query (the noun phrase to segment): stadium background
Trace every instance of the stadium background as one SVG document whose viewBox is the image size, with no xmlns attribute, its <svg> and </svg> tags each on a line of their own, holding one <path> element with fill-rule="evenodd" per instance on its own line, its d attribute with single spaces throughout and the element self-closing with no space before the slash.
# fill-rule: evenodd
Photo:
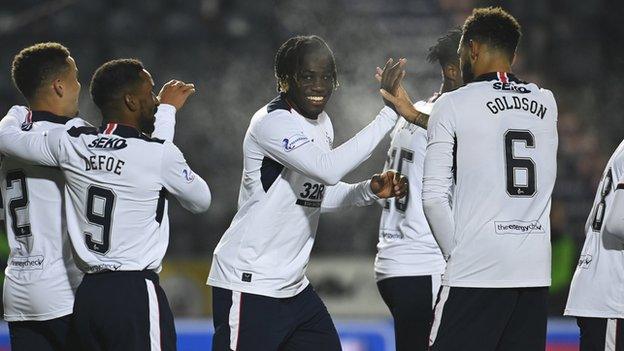
<svg viewBox="0 0 624 351">
<path fill-rule="evenodd" d="M 549 330 L 550 350 L 573 350 L 576 336 L 573 320 L 560 319 L 570 281 L 584 235 L 583 228 L 603 166 L 624 133 L 621 109 L 624 29 L 619 22 L 624 12 L 619 2 L 603 0 L 486 1 L 468 0 L 318 0 L 314 1 L 175 0 L 125 1 L 119 0 L 2 0 L 0 10 L 0 110 L 5 111 L 12 105 L 23 101 L 10 82 L 10 60 L 21 48 L 42 41 L 58 41 L 69 47 L 79 67 L 82 86 L 81 115 L 97 125 L 100 118 L 88 94 L 89 77 L 103 61 L 121 57 L 141 58 L 159 86 L 173 78 L 195 83 L 197 92 L 179 113 L 175 140 L 194 169 L 207 180 L 213 193 L 213 203 L 207 214 L 191 215 L 173 201 L 170 206 L 171 240 L 162 277 L 178 322 L 181 351 L 205 349 L 210 335 L 210 289 L 204 285 L 210 263 L 211 253 L 235 213 L 242 160 L 242 140 L 251 115 L 276 95 L 272 57 L 282 41 L 295 34 L 318 34 L 327 40 L 337 59 L 340 85 L 327 109 L 334 122 L 337 145 L 354 134 L 374 117 L 382 105 L 373 76 L 374 68 L 390 57 L 408 57 L 408 73 L 405 84 L 413 99 L 426 98 L 440 87 L 439 66 L 426 63 L 426 51 L 445 30 L 460 25 L 474 6 L 501 5 L 519 19 L 524 33 L 514 71 L 525 80 L 534 81 L 553 90 L 559 104 L 559 164 L 552 211 L 553 281 Z M 392 331 L 389 316 L 377 292 L 372 271 L 380 209 L 373 206 L 322 217 L 308 274 L 338 323 L 345 351 L 391 350 Z M 389 141 L 385 142 L 368 161 L 346 178 L 350 181 L 362 180 L 381 169 Z M 0 344 L 6 340 L 6 328 L 0 328 Z"/>
</svg>

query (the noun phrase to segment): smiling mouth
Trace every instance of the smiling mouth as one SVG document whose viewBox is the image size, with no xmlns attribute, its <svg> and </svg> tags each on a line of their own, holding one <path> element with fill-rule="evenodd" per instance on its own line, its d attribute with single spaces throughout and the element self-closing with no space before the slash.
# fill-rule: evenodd
<svg viewBox="0 0 624 351">
<path fill-rule="evenodd" d="M 306 99 L 314 104 L 321 104 L 325 102 L 326 98 L 322 96 L 307 96 Z"/>
</svg>

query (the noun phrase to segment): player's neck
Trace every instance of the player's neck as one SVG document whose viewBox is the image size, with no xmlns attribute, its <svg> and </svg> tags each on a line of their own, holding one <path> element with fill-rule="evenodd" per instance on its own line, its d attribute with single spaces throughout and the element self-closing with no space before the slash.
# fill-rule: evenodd
<svg viewBox="0 0 624 351">
<path fill-rule="evenodd" d="M 136 129 L 140 131 L 141 130 L 140 126 L 139 117 L 129 112 L 123 110 L 112 108 L 107 109 L 102 109 L 101 111 L 103 119 L 102 122 L 103 125 L 113 123 L 124 125 Z"/>
<path fill-rule="evenodd" d="M 510 73 L 512 72 L 511 65 L 507 60 L 491 60 L 488 64 L 480 66 L 475 66 L 473 69 L 473 73 L 476 78 L 484 74 L 495 72 L 505 72 Z"/>
<path fill-rule="evenodd" d="M 112 118 L 107 120 L 104 122 L 103 120 L 103 124 L 118 124 L 122 125 L 136 129 L 140 131 L 140 127 L 139 124 L 134 121 L 130 121 L 122 118 Z"/>
<path fill-rule="evenodd" d="M 457 89 L 454 83 L 447 79 L 444 79 L 442 84 L 438 93 L 441 94 Z"/>
<path fill-rule="evenodd" d="M 51 103 L 47 101 L 37 100 L 33 101 L 29 101 L 29 108 L 33 111 L 45 111 L 53 114 L 59 116 L 66 117 L 69 115 L 65 108 L 64 108 L 58 104 Z"/>
</svg>

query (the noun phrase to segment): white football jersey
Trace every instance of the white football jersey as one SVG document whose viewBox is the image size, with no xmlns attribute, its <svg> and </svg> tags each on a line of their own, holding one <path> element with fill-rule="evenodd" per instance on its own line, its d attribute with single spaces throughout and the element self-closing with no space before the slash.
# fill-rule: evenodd
<svg viewBox="0 0 624 351">
<path fill-rule="evenodd" d="M 624 184 L 624 142 L 619 145 L 611 157 L 604 171 L 602 180 L 599 185 L 592 208 L 586 223 L 586 237 L 572 282 L 564 315 L 583 317 L 606 318 L 624 318 L 624 241 L 620 238 L 624 235 L 620 232 L 618 238 L 605 224 L 611 215 L 621 218 L 623 209 L 614 207 L 614 199 L 616 191 L 623 191 Z"/>
<path fill-rule="evenodd" d="M 462 287 L 537 287 L 550 285 L 551 248 L 550 243 L 550 219 L 551 195 L 556 178 L 557 128 L 557 107 L 552 93 L 532 83 L 522 82 L 509 73 L 493 72 L 479 77 L 465 86 L 441 96 L 434 105 L 428 127 L 428 144 L 425 160 L 423 195 L 426 216 L 443 253 L 448 259 L 443 285 Z"/>
<path fill-rule="evenodd" d="M 169 240 L 168 226 L 164 225 L 166 196 L 170 194 L 176 197 L 184 207 L 193 212 L 201 212 L 207 209 L 211 200 L 209 188 L 202 178 L 193 173 L 179 149 L 172 142 L 148 137 L 131 127 L 115 123 L 110 123 L 98 129 L 91 127 L 72 128 L 68 130 L 54 129 L 42 133 L 34 132 L 24 132 L 14 126 L 12 120 L 4 118 L 0 124 L 0 152 L 34 163 L 60 168 L 66 180 L 65 192 L 68 229 L 78 267 L 87 274 L 105 271 L 147 270 L 159 271 Z"/>
<path fill-rule="evenodd" d="M 252 118 L 244 140 L 244 162 L 237 214 L 215 249 L 208 284 L 214 286 L 237 291 L 279 298 L 291 297 L 302 291 L 308 284 L 305 271 L 314 240 L 321 210 L 334 210 L 351 205 L 365 205 L 373 202 L 377 198 L 371 192 L 369 182 L 354 184 L 339 183 L 340 179 L 370 156 L 376 146 L 395 124 L 398 115 L 388 108 L 383 108 L 377 118 L 350 140 L 332 150 L 333 127 L 327 114 L 323 112 L 315 120 L 305 118 L 289 105 L 284 96 L 280 96 L 261 109 Z"/>
<path fill-rule="evenodd" d="M 7 236 L 10 252 L 5 273 L 3 293 L 4 317 L 5 321 L 37 321 L 54 319 L 72 313 L 74 298 L 74 293 L 82 278 L 82 273 L 75 265 L 66 228 L 63 192 L 65 182 L 61 171 L 57 168 L 36 166 L 25 163 L 10 157 L 3 156 L 0 168 L 0 180 Z M 22 129 L 40 132 L 56 128 L 70 128 L 74 126 L 84 126 L 85 122 L 79 118 L 69 119 L 46 112 L 36 111 L 31 114 L 23 107 L 24 112 L 29 114 Z"/>
<path fill-rule="evenodd" d="M 444 270 L 445 262 L 425 217 L 422 204 L 422 183 L 425 154 L 427 143 L 427 130 L 400 118 L 391 134 L 392 139 L 384 170 L 393 169 L 407 177 L 409 186 L 409 193 L 402 199 L 391 198 L 383 201 L 383 209 L 379 229 L 379 240 L 377 246 L 378 251 L 375 261 L 375 274 L 377 280 L 393 277 L 430 275 L 441 274 Z M 417 108 L 430 110 L 433 102 L 420 101 L 416 104 Z"/>
</svg>

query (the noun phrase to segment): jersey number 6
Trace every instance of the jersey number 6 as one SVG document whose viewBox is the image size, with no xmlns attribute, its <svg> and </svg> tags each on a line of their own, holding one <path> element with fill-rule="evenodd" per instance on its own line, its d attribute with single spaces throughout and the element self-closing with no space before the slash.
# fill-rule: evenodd
<svg viewBox="0 0 624 351">
<path fill-rule="evenodd" d="M 534 137 L 529 130 L 507 130 L 504 135 L 505 145 L 506 181 L 507 194 L 512 197 L 532 197 L 536 191 L 536 166 L 532 159 L 527 157 L 516 157 L 513 151 L 515 142 L 524 142 L 526 148 L 535 148 L 535 142 Z M 526 180 L 521 182 L 517 179 L 520 171 L 526 171 Z"/>
</svg>

